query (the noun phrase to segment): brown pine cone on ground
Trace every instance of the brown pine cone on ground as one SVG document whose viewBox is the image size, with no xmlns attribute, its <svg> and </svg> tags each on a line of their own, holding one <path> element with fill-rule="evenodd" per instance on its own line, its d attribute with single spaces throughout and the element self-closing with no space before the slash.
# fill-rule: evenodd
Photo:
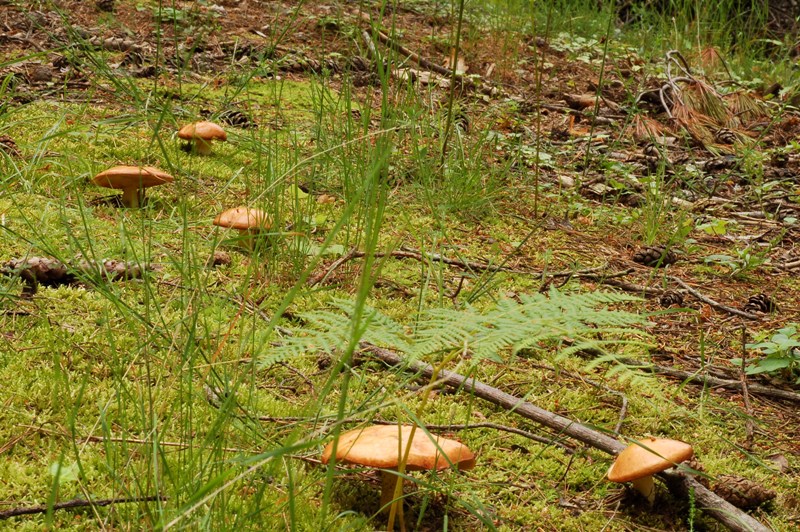
<svg viewBox="0 0 800 532">
<path fill-rule="evenodd" d="M 664 246 L 658 245 L 646 246 L 639 249 L 632 257 L 633 261 L 650 267 L 665 267 L 676 262 L 677 258 L 675 254 Z"/>
<path fill-rule="evenodd" d="M 757 312 L 770 313 L 778 310 L 777 305 L 765 294 L 761 293 L 756 295 L 749 297 L 748 302 L 744 305 L 743 310 L 753 313 Z"/>
<path fill-rule="evenodd" d="M 765 488 L 758 483 L 742 477 L 730 475 L 721 475 L 716 478 L 716 482 L 712 490 L 716 494 L 735 506 L 744 509 L 754 508 L 776 497 L 776 493 L 772 490 Z"/>
<path fill-rule="evenodd" d="M 702 485 L 707 488 L 709 487 L 709 480 L 707 476 L 702 475 L 705 471 L 704 467 L 697 458 L 696 456 L 685 462 L 682 464 L 700 473 L 702 473 L 694 475 L 695 480 Z"/>
<path fill-rule="evenodd" d="M 14 157 L 18 157 L 21 155 L 14 140 L 10 137 L 6 135 L 0 135 L 0 151 L 4 152 L 9 155 Z"/>
<path fill-rule="evenodd" d="M 115 0 L 97 0 L 96 5 L 99 10 L 105 12 L 113 12 L 115 7 Z"/>
<path fill-rule="evenodd" d="M 666 290 L 659 298 L 659 302 L 662 307 L 668 308 L 674 305 L 683 305 L 684 300 L 683 295 L 679 292 L 670 290 Z"/>
<path fill-rule="evenodd" d="M 228 266 L 232 263 L 232 259 L 230 255 L 226 252 L 217 250 L 213 252 L 213 254 L 207 262 L 206 266 L 210 268 L 214 268 L 222 266 Z"/>
</svg>

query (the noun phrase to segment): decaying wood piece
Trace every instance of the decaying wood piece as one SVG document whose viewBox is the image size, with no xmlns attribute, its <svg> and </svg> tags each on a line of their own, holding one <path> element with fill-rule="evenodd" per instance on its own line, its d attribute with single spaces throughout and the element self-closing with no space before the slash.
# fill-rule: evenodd
<svg viewBox="0 0 800 532">
<path fill-rule="evenodd" d="M 522 416 L 607 453 L 615 455 L 622 451 L 627 445 L 612 437 L 582 424 L 538 407 L 526 401 L 476 380 L 447 370 L 438 370 L 437 375 L 439 384 L 467 391 L 475 396 L 507 409 Z M 769 528 L 723 499 L 701 484 L 694 478 L 683 473 L 661 473 L 670 488 L 680 492 L 693 492 L 696 505 L 715 519 L 733 531 L 770 532 Z M 399 367 L 428 379 L 434 375 L 435 370 L 431 365 L 404 360 L 398 353 L 362 341 L 360 346 L 362 351 L 369 354 L 393 367 Z"/>
<path fill-rule="evenodd" d="M 115 281 L 142 278 L 145 271 L 150 270 L 150 266 L 144 266 L 131 262 L 112 260 L 93 261 L 89 260 L 82 260 L 74 264 L 67 264 L 55 259 L 43 257 L 29 257 L 12 259 L 0 265 L 0 274 L 8 276 L 19 276 L 26 285 L 24 294 L 31 295 L 35 293 L 39 285 L 54 287 L 79 283 L 83 278 L 98 275 L 104 280 Z"/>
</svg>

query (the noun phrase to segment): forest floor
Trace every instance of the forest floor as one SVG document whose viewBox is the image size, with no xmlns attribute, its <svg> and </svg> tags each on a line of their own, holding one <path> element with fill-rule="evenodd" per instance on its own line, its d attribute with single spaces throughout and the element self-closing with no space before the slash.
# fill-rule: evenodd
<svg viewBox="0 0 800 532">
<path fill-rule="evenodd" d="M 739 72 L 712 46 L 647 56 L 621 38 L 531 28 L 526 16 L 468 9 L 455 62 L 456 15 L 438 2 L 405 2 L 381 15 L 372 3 L 236 2 L 61 2 L 0 2 L 0 271 L 0 365 L 0 511 L 44 504 L 48 511 L 0 522 L 18 529 L 172 528 L 317 529 L 326 514 L 335 528 L 377 527 L 377 476 L 347 469 L 328 494 L 325 468 L 316 463 L 341 394 L 330 359 L 313 351 L 262 366 L 279 335 L 262 340 L 259 330 L 303 332 L 308 312 L 327 310 L 334 298 L 355 300 L 367 282 L 368 304 L 411 331 L 418 312 L 435 307 L 488 310 L 497 300 L 523 301 L 525 294 L 612 292 L 640 297 L 611 307 L 647 316 L 647 326 L 610 349 L 627 363 L 591 361 L 591 351 L 555 356 L 572 338 L 504 350 L 471 370 L 475 377 L 557 413 L 627 439 L 660 436 L 691 442 L 712 487 L 734 474 L 775 496 L 747 511 L 777 531 L 800 528 L 800 353 L 789 342 L 800 337 L 800 212 L 800 113 L 781 71 Z M 414 377 L 391 373 L 379 362 L 352 364 L 347 417 L 407 421 L 421 411 L 426 424 L 485 425 L 444 432 L 476 450 L 477 468 L 458 477 L 427 481 L 421 473 L 407 503 L 409 527 L 422 530 L 480 527 L 514 530 L 714 530 L 720 525 L 664 491 L 652 509 L 624 488 L 604 481 L 610 458 L 565 438 L 569 451 L 490 426 L 503 425 L 560 438 L 493 405 L 477 404 L 466 394 L 439 393 L 429 402 L 417 396 Z M 27 283 L 16 262 L 35 256 L 67 262 L 101 258 L 155 265 L 141 280 Z M 90 177 L 116 164 L 146 164 L 171 171 L 176 183 L 153 189 L 143 210 L 120 209 Z M 221 210 L 239 205 L 265 206 L 276 229 L 265 249 L 244 250 L 210 222 Z M 184 152 L 173 135 L 179 125 L 204 118 L 222 123 L 230 133 L 208 158 Z M 164 500 L 54 511 L 52 505 L 71 499 L 148 497 L 156 494 Z M 362 186 L 381 161 L 382 194 Z M 748 345 L 763 341 L 779 346 L 774 356 Z M 277 462 L 266 455 L 271 445 L 285 449 Z M 380 252 L 374 263 L 357 253 L 365 248 Z M 236 396 L 236 407 L 220 408 L 227 394 Z M 456 368 L 469 368 L 466 345 Z"/>
</svg>

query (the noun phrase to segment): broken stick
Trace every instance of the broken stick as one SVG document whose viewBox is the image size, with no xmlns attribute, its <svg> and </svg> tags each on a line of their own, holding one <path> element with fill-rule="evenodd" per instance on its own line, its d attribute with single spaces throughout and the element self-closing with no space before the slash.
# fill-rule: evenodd
<svg viewBox="0 0 800 532">
<path fill-rule="evenodd" d="M 168 499 L 163 496 L 148 496 L 146 497 L 122 498 L 87 500 L 78 498 L 59 503 L 52 504 L 52 509 L 57 510 L 73 508 L 90 507 L 99 507 L 125 503 L 164 501 Z M 16 516 L 46 513 L 50 507 L 47 505 L 41 505 L 37 506 L 14 508 L 8 510 L 0 511 L 0 519 L 5 519 Z"/>
</svg>

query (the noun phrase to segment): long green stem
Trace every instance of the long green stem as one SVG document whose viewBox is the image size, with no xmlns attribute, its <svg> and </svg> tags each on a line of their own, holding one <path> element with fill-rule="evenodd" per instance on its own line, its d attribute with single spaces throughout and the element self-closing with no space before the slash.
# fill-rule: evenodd
<svg viewBox="0 0 800 532">
<path fill-rule="evenodd" d="M 457 354 L 457 352 L 452 352 L 438 364 L 434 366 L 434 370 L 429 380 L 429 384 L 424 387 L 420 403 L 416 410 L 416 418 L 421 419 L 439 374 L 444 368 Z M 395 515 L 399 516 L 401 525 L 401 530 L 405 528 L 402 518 L 402 497 L 403 481 L 398 481 L 391 498 L 394 501 L 390 510 L 387 527 L 389 531 L 393 530 L 394 525 Z M 412 447 L 412 443 L 417 429 L 417 425 L 413 423 L 410 433 L 403 455 L 397 469 L 398 473 L 397 478 L 402 479 L 406 469 L 406 464 Z"/>
<path fill-rule="evenodd" d="M 443 168 L 447 152 L 447 148 L 450 131 L 452 127 L 453 117 L 452 118 L 455 95 L 457 72 L 457 64 L 460 52 L 460 43 L 464 6 L 464 0 L 460 0 L 456 31 L 453 59 L 451 66 L 452 72 L 450 82 L 450 90 L 448 100 L 448 105 L 447 120 L 444 134 L 442 140 L 442 147 L 440 165 Z"/>
</svg>

